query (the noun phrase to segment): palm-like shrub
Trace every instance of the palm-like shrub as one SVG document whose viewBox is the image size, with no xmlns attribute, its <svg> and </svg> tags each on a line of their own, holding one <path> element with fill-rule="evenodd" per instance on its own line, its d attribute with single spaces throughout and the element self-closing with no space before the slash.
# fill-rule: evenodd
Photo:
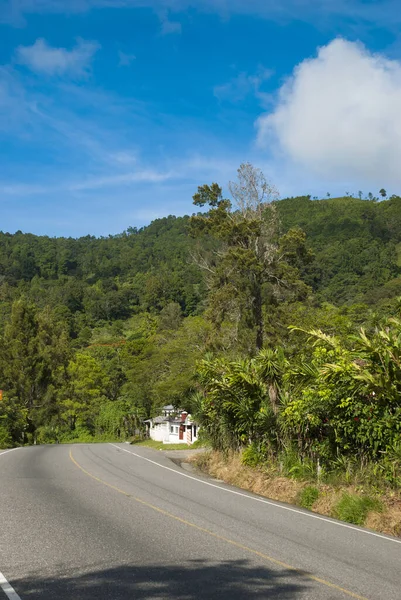
<svg viewBox="0 0 401 600">
<path fill-rule="evenodd" d="M 198 380 L 202 389 L 203 398 L 200 403 L 197 395 L 197 403 L 200 420 L 208 432 L 214 446 L 220 449 L 236 449 L 254 442 L 268 441 L 277 444 L 277 418 L 280 402 L 280 390 L 285 360 L 282 350 L 262 350 L 255 358 L 232 360 L 208 357 L 201 361 L 198 366 Z"/>
<path fill-rule="evenodd" d="M 380 458 L 400 439 L 401 425 L 401 320 L 390 318 L 382 328 L 378 328 L 369 337 L 362 328 L 358 335 L 342 340 L 326 335 L 319 331 L 309 331 L 309 342 L 315 346 L 311 367 L 304 374 L 300 368 L 293 370 L 293 398 L 282 413 L 283 421 L 287 430 L 301 443 L 304 451 L 313 450 L 326 457 L 346 453 L 374 459 Z M 304 380 L 304 387 L 298 384 Z"/>
</svg>

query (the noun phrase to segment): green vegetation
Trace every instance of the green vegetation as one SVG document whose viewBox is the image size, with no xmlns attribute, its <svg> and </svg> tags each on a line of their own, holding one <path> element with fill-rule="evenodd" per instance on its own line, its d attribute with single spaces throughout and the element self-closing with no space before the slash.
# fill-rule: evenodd
<svg viewBox="0 0 401 600">
<path fill-rule="evenodd" d="M 160 442 L 150 439 L 139 441 L 134 444 L 147 447 L 157 450 L 163 450 L 167 451 L 176 450 L 187 450 L 189 447 L 184 444 L 180 443 L 174 444 L 165 444 L 162 442 Z M 202 447 L 198 441 L 193 443 L 189 448 L 192 449 Z"/>
<path fill-rule="evenodd" d="M 381 512 L 383 509 L 382 505 L 379 500 L 366 496 L 360 496 L 344 493 L 340 500 L 334 508 L 333 515 L 337 518 L 344 521 L 358 525 L 363 525 L 369 511 Z"/>
<path fill-rule="evenodd" d="M 297 328 L 292 331 L 300 338 L 295 355 L 288 352 L 287 358 L 282 348 L 260 350 L 253 358 L 230 359 L 210 356 L 198 362 L 198 381 L 202 391 L 196 395 L 197 413 L 215 448 L 224 451 L 247 448 L 243 457 L 244 464 L 280 463 L 282 472 L 290 477 L 301 479 L 333 478 L 340 470 L 344 477 L 348 471 L 353 477 L 364 472 L 375 485 L 401 487 L 401 448 L 400 444 L 401 410 L 401 320 L 392 316 L 368 335 L 362 328 L 358 335 L 353 334 L 342 338 L 327 335 L 318 330 L 305 333 Z"/>
<path fill-rule="evenodd" d="M 298 502 L 299 506 L 308 509 L 312 509 L 313 505 L 317 500 L 319 496 L 319 491 L 316 487 L 312 486 L 308 486 L 303 488 L 300 493 L 298 497 Z"/>
<path fill-rule="evenodd" d="M 165 403 L 183 407 L 197 417 L 211 446 L 224 452 L 241 450 L 245 466 L 267 465 L 289 478 L 314 482 L 367 480 L 376 489 L 401 487 L 401 262 L 401 198 L 360 200 L 350 197 L 320 200 L 303 197 L 280 200 L 260 171 L 245 163 L 238 171 L 238 181 L 230 185 L 231 199 L 224 198 L 219 184 L 202 185 L 194 196 L 194 205 L 203 211 L 190 217 L 158 219 L 141 230 L 131 228 L 116 237 L 69 239 L 0 233 L 0 383 L 4 395 L 0 403 L 0 447 L 23 444 L 138 439 L 143 433 L 143 420 L 156 414 Z"/>
</svg>

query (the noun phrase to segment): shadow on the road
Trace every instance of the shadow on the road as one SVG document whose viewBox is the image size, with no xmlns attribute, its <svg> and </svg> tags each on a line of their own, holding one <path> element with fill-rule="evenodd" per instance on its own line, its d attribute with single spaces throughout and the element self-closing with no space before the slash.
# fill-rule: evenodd
<svg viewBox="0 0 401 600">
<path fill-rule="evenodd" d="M 265 567 L 256 567 L 246 560 L 232 560 L 216 563 L 199 560 L 193 560 L 181 565 L 154 565 L 136 566 L 126 565 L 109 569 L 89 572 L 82 575 L 61 575 L 57 578 L 30 577 L 12 582 L 22 599 L 91 600 L 193 600 L 197 599 L 208 600 L 228 600 L 261 599 L 290 600 L 305 594 L 305 599 L 312 584 L 295 571 L 276 570 Z"/>
</svg>

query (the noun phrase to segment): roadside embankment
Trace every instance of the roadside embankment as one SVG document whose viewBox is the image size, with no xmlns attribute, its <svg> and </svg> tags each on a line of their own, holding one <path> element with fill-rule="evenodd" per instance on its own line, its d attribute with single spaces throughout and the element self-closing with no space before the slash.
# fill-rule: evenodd
<svg viewBox="0 0 401 600">
<path fill-rule="evenodd" d="M 207 451 L 190 457 L 186 459 L 199 470 L 215 478 L 276 501 L 297 505 L 323 515 L 332 517 L 387 534 L 401 537 L 401 490 L 387 490 L 383 492 L 359 485 L 338 485 L 301 480 L 277 475 L 263 468 L 245 466 L 242 462 L 240 453 L 232 453 L 227 455 L 214 451 Z"/>
</svg>

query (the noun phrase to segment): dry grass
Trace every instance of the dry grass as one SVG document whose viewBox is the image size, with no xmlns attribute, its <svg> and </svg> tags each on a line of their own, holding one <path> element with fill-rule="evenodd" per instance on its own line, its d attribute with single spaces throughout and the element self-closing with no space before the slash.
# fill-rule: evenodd
<svg viewBox="0 0 401 600">
<path fill-rule="evenodd" d="M 241 463 L 241 456 L 238 452 L 225 456 L 218 452 L 209 451 L 190 458 L 191 462 L 204 472 L 216 478 L 273 500 L 292 504 L 296 504 L 301 490 L 311 483 L 280 476 L 265 469 L 248 467 Z M 391 492 L 379 497 L 384 508 L 382 513 L 372 512 L 368 513 L 364 526 L 374 530 L 396 536 L 401 536 L 401 493 Z M 316 485 L 319 491 L 319 497 L 312 507 L 313 511 L 326 516 L 332 516 L 334 508 L 344 493 L 357 494 L 362 491 L 352 486 L 346 486 L 336 487 L 325 484 Z"/>
<path fill-rule="evenodd" d="M 385 502 L 385 508 L 383 513 L 371 512 L 369 513 L 365 522 L 365 526 L 370 529 L 394 536 L 401 537 L 401 501 L 398 506 L 392 506 Z"/>
<path fill-rule="evenodd" d="M 306 484 L 302 482 L 283 477 L 274 476 L 265 470 L 246 466 L 241 463 L 241 457 L 239 453 L 233 453 L 226 457 L 217 452 L 209 452 L 190 458 L 192 462 L 203 471 L 216 478 L 263 496 L 269 497 L 271 499 L 289 503 L 294 503 L 299 492 Z"/>
<path fill-rule="evenodd" d="M 314 503 L 313 507 L 313 511 L 326 516 L 332 516 L 334 507 L 338 502 L 343 494 L 344 488 L 336 489 L 330 486 L 326 485 L 319 485 L 319 496 L 318 500 Z M 349 491 L 349 488 L 346 489 Z"/>
</svg>

